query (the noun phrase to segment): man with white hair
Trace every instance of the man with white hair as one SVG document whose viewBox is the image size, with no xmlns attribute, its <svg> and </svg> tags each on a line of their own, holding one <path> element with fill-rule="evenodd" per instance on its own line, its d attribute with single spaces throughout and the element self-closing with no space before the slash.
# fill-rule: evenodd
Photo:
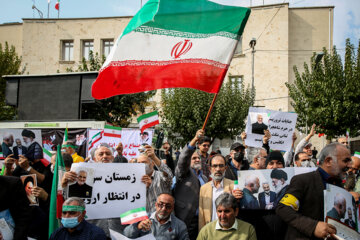
<svg viewBox="0 0 360 240">
<path fill-rule="evenodd" d="M 342 194 L 338 193 L 337 193 L 334 198 L 334 205 L 332 209 L 331 210 L 327 212 L 327 216 L 340 221 L 340 219 L 344 218 L 345 217 L 346 209 L 346 200 L 344 196 Z"/>
<path fill-rule="evenodd" d="M 249 147 L 248 152 L 247 150 L 248 158 L 249 160 L 253 162 L 250 165 L 250 166 L 249 170 L 264 169 L 266 169 L 266 164 L 265 166 L 267 156 L 267 152 L 265 148 L 261 148 Z"/>
<path fill-rule="evenodd" d="M 258 114 L 257 117 L 257 122 L 253 123 L 252 126 L 252 133 L 257 134 L 259 134 L 264 135 L 264 131 L 268 129 L 268 126 L 267 125 L 263 123 L 263 118 L 262 114 Z"/>
<path fill-rule="evenodd" d="M 2 152 L 4 157 L 6 157 L 11 154 L 13 153 L 11 149 L 9 148 L 13 146 L 14 140 L 13 135 L 8 133 L 6 133 L 3 137 L 3 142 L 1 146 L 2 148 Z"/>
<path fill-rule="evenodd" d="M 293 177 L 284 197 L 281 200 L 275 211 L 288 226 L 285 239 L 314 239 L 330 237 L 331 235 L 336 233 L 336 228 L 331 224 L 324 222 L 324 189 L 326 189 L 326 184 L 333 184 L 341 187 L 342 183 L 342 179 L 347 170 L 351 165 L 351 158 L 350 151 L 344 146 L 338 143 L 331 143 L 323 148 L 319 156 L 319 162 L 320 166 L 316 171 L 308 173 L 297 175 Z"/>
<path fill-rule="evenodd" d="M 243 190 L 243 197 L 240 202 L 240 208 L 245 209 L 259 209 L 260 207 L 258 202 L 256 198 L 253 194 L 258 192 L 260 187 L 259 178 L 255 175 L 250 175 L 245 178 L 245 186 Z"/>
</svg>

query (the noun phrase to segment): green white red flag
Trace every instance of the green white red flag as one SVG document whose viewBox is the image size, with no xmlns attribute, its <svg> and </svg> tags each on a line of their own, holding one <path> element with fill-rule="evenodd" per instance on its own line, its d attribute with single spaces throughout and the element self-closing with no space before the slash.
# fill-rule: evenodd
<svg viewBox="0 0 360 240">
<path fill-rule="evenodd" d="M 116 127 L 111 125 L 107 125 L 107 123 L 104 127 L 104 136 L 106 137 L 110 137 L 121 138 L 121 132 L 122 128 L 120 127 Z"/>
<path fill-rule="evenodd" d="M 126 212 L 120 215 L 122 225 L 131 224 L 147 219 L 149 219 L 148 218 L 145 207 L 140 207 L 142 208 L 137 208 Z"/>
<path fill-rule="evenodd" d="M 159 120 L 158 113 L 159 112 L 156 111 L 152 112 L 142 115 L 141 116 L 137 118 L 137 122 L 139 123 L 139 127 L 141 131 L 141 133 L 143 133 L 145 129 L 149 128 L 158 124 L 159 124 Z"/>
<path fill-rule="evenodd" d="M 60 0 L 58 0 L 55 5 L 55 9 L 59 11 L 60 5 Z"/>
<path fill-rule="evenodd" d="M 211 93 L 218 93 L 229 66 L 236 47 L 250 14 L 250 9 L 241 7 L 227 6 L 204 0 L 191 1 L 187 0 L 149 0 L 132 19 L 116 42 L 100 71 L 98 76 L 92 86 L 92 96 L 96 99 L 102 99 L 121 94 L 127 94 L 165 88 L 192 88 Z"/>
<path fill-rule="evenodd" d="M 62 184 L 60 184 L 63 173 L 65 173 L 65 166 L 62 158 L 61 151 L 61 147 L 59 144 L 57 147 L 57 153 L 55 165 L 52 185 L 51 192 L 49 218 L 49 237 L 51 236 L 52 232 L 56 230 L 60 226 L 58 218 L 59 219 L 61 219 L 62 205 L 64 201 L 62 188 L 59 186 Z"/>
</svg>

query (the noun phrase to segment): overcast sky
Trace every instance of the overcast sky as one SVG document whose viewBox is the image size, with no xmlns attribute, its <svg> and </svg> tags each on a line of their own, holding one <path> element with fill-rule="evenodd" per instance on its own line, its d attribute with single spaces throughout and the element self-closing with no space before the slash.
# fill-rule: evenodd
<svg viewBox="0 0 360 240">
<path fill-rule="evenodd" d="M 250 6 L 250 1 L 253 6 L 267 4 L 289 2 L 290 7 L 317 6 L 335 6 L 334 13 L 334 44 L 339 49 L 343 49 L 345 45 L 345 38 L 351 38 L 352 43 L 358 46 L 358 42 L 360 38 L 360 0 L 272 0 L 212 0 L 226 5 Z M 60 17 L 66 18 L 89 17 L 124 16 L 132 16 L 140 9 L 141 3 L 145 4 L 148 0 L 60 0 L 61 7 L 60 10 Z M 8 22 L 22 22 L 22 18 L 38 18 L 39 14 L 32 9 L 33 3 L 42 13 L 46 19 L 48 12 L 48 0 L 0 0 L 1 5 L 0 12 L 0 24 Z M 54 7 L 57 0 L 51 0 L 49 13 L 51 18 L 57 18 L 57 12 Z"/>
</svg>

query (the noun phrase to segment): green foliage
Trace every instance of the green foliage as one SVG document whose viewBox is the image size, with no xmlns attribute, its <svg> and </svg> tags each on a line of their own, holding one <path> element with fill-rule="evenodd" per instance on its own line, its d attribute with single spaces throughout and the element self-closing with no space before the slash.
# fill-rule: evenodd
<svg viewBox="0 0 360 240">
<path fill-rule="evenodd" d="M 148 104 L 147 100 L 155 94 L 154 90 L 149 92 L 123 95 L 115 96 L 107 99 L 99 100 L 95 100 L 95 105 L 94 103 L 88 104 L 82 104 L 82 119 L 93 119 L 101 121 L 106 121 L 115 125 L 123 127 L 127 127 L 131 122 L 131 117 L 138 114 L 140 112 L 144 114 L 145 108 Z M 76 71 L 77 72 L 98 71 L 101 67 L 105 61 L 105 56 L 100 57 L 97 52 L 95 56 L 91 50 L 89 56 L 89 61 L 86 61 L 84 57 L 81 64 Z M 70 67 L 66 72 L 74 72 Z"/>
<path fill-rule="evenodd" d="M 296 79 L 293 84 L 286 84 L 289 90 L 289 94 L 292 99 L 291 103 L 298 115 L 297 127 L 299 130 L 316 123 L 318 127 L 318 132 L 326 134 L 329 139 L 345 134 L 347 129 L 350 129 L 350 136 L 357 136 L 360 129 L 359 121 L 360 99 L 360 49 L 355 55 L 355 48 L 348 38 L 346 42 L 345 62 L 344 67 L 335 46 L 331 54 L 324 48 L 324 55 L 323 60 L 316 65 L 315 58 L 315 52 L 311 60 L 311 68 L 304 62 L 304 72 L 300 74 L 295 65 L 294 68 Z"/>
<path fill-rule="evenodd" d="M 163 119 L 165 128 L 169 128 L 169 133 L 173 133 L 168 137 L 172 139 L 176 146 L 182 146 L 193 138 L 196 131 L 202 127 L 214 95 L 193 89 L 177 88 L 162 90 L 162 96 L 163 112 L 161 112 Z M 248 113 L 248 109 L 254 103 L 255 95 L 249 88 L 245 89 L 243 83 L 236 79 L 234 82 L 227 81 L 223 86 L 219 93 L 212 112 L 205 129 L 206 135 L 212 137 L 222 139 L 228 137 L 232 138 L 240 133 L 244 129 L 245 125 L 244 121 Z"/>
<path fill-rule="evenodd" d="M 25 70 L 25 68 L 20 71 L 21 62 L 21 58 L 17 54 L 14 46 L 9 47 L 8 43 L 6 41 L 4 49 L 0 42 L 0 120 L 12 120 L 16 118 L 16 108 L 9 106 L 5 104 L 5 98 L 6 80 L 1 76 L 6 75 L 13 75 L 22 74 Z"/>
</svg>

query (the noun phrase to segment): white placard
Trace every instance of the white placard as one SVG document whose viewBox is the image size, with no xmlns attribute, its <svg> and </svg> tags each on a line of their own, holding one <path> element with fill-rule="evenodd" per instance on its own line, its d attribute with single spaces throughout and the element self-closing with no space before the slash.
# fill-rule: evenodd
<svg viewBox="0 0 360 240">
<path fill-rule="evenodd" d="M 295 129 L 297 118 L 297 113 L 292 113 L 276 111 L 261 108 L 257 108 L 249 107 L 249 113 L 247 119 L 246 131 L 247 135 L 246 141 L 246 145 L 254 147 L 260 147 L 264 144 L 262 143 L 263 135 L 263 130 L 268 129 L 271 134 L 271 138 L 269 142 L 270 149 L 277 150 L 290 151 L 292 143 L 292 136 Z"/>
<path fill-rule="evenodd" d="M 153 133 L 153 129 L 146 129 L 146 134 L 141 135 L 140 129 L 127 129 L 125 128 L 121 130 L 112 130 L 116 133 L 113 135 L 118 135 L 122 137 L 116 137 L 106 136 L 102 135 L 101 139 L 91 146 L 91 144 L 88 144 L 89 148 L 88 156 L 90 156 L 90 152 L 92 148 L 96 148 L 101 143 L 106 143 L 115 149 L 117 145 L 121 142 L 123 145 L 123 156 L 129 160 L 133 158 L 137 158 L 139 154 L 138 148 L 142 143 L 146 143 L 150 145 L 152 144 Z M 89 140 L 91 141 L 95 135 L 104 130 L 101 129 L 95 130 L 90 128 L 89 133 Z M 115 150 L 114 157 L 117 153 Z"/>
<path fill-rule="evenodd" d="M 110 235 L 112 240 L 130 240 L 130 238 L 128 238 L 125 236 L 111 229 L 109 229 Z M 134 238 L 136 239 L 141 240 L 155 240 L 155 238 L 151 232 L 150 234 L 148 234 L 138 238 Z"/>
<path fill-rule="evenodd" d="M 120 214 L 133 209 L 147 206 L 146 205 L 146 188 L 145 184 L 141 182 L 141 178 L 145 173 L 145 164 L 137 163 L 73 163 L 70 171 L 78 172 L 82 169 L 94 169 L 94 175 L 91 197 L 84 199 L 86 204 L 86 214 L 89 219 L 120 218 Z"/>
</svg>

